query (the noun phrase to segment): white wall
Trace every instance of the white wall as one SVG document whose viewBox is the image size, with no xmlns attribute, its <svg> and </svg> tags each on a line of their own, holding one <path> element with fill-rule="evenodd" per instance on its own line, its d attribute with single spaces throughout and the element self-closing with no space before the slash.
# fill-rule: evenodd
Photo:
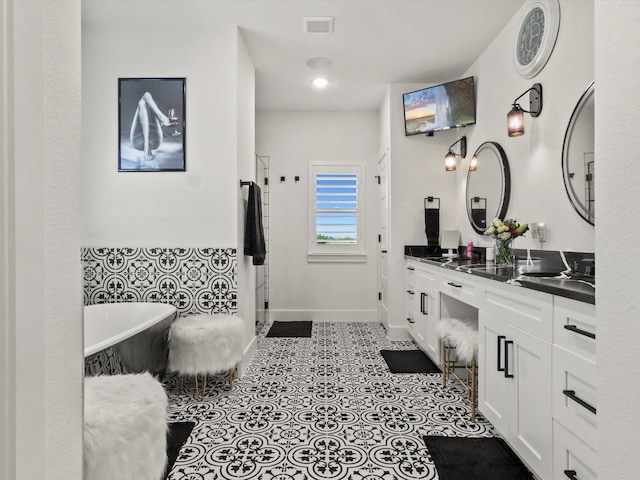
<svg viewBox="0 0 640 480">
<path fill-rule="evenodd" d="M 237 185 L 238 221 L 237 227 L 238 249 L 238 297 L 243 299 L 238 305 L 238 315 L 245 320 L 245 339 L 255 339 L 256 297 L 255 299 L 256 269 L 252 263 L 252 257 L 243 255 L 243 248 L 245 224 L 246 201 L 249 188 L 240 188 L 239 180 L 255 180 L 255 70 L 248 51 L 240 34 L 238 38 L 237 76 L 238 80 L 237 89 L 238 163 L 237 167 L 238 177 Z M 247 348 L 255 348 L 253 341 Z M 248 359 L 253 355 L 249 354 Z"/>
<path fill-rule="evenodd" d="M 391 243 L 389 251 L 389 315 L 391 327 L 404 325 L 404 245 L 425 244 L 423 202 L 425 196 L 441 197 L 440 229 L 459 227 L 463 246 L 469 241 L 482 246 L 492 246 L 492 240 L 475 232 L 470 225 L 466 210 L 466 172 L 474 152 L 485 141 L 497 141 L 505 150 L 511 170 L 511 195 L 506 217 L 514 217 L 523 222 L 546 222 L 546 242 L 542 243 L 532 239 L 530 233 L 517 241 L 516 248 L 528 248 L 593 252 L 595 248 L 595 230 L 573 210 L 564 187 L 561 164 L 562 148 L 566 128 L 576 103 L 594 78 L 593 39 L 593 1 L 561 0 L 561 27 L 553 53 L 545 68 L 532 80 L 523 79 L 515 71 L 512 60 L 514 40 L 521 15 L 519 11 L 468 70 L 458 77 L 474 76 L 476 84 L 477 123 L 471 126 L 437 133 L 432 137 L 421 135 L 405 137 L 402 108 L 402 94 L 431 84 L 392 84 L 380 111 L 390 119 L 382 128 L 380 153 L 390 147 L 391 169 Z M 526 133 L 524 137 L 508 138 L 505 118 L 514 99 L 532 86 L 536 81 L 543 85 L 543 112 L 537 119 L 526 115 Z M 465 159 L 458 158 L 457 169 L 454 173 L 444 171 L 444 158 L 449 146 L 463 135 L 467 136 L 467 155 Z M 522 100 L 522 107 L 528 110 L 528 94 Z"/>
<path fill-rule="evenodd" d="M 13 225 L 9 224 L 10 243 L 14 251 L 14 268 L 9 273 L 12 285 L 10 305 L 15 309 L 8 321 L 13 325 L 15 361 L 11 387 L 15 400 L 15 460 L 15 470 L 9 478 L 20 480 L 43 479 L 80 479 L 82 475 L 82 388 L 83 366 L 82 341 L 82 277 L 80 265 L 81 220 L 79 191 L 80 179 L 80 7 L 79 1 L 33 2 L 12 1 L 13 14 L 9 50 L 15 62 L 8 70 L 13 84 L 10 127 L 14 149 L 7 165 L 10 176 L 5 198 L 11 198 L 9 214 Z"/>
<path fill-rule="evenodd" d="M 210 24 L 197 22 L 184 29 L 177 20 L 173 26 L 179 34 L 160 34 L 156 24 L 165 22 L 172 9 L 181 9 L 180 2 L 166 2 L 165 9 L 146 10 L 144 1 L 129 1 L 132 16 L 140 15 L 134 29 L 129 22 L 136 23 L 132 17 L 121 24 L 83 24 L 82 41 L 83 137 L 82 212 L 85 223 L 83 246 L 189 247 L 236 248 L 238 261 L 238 315 L 245 320 L 245 348 L 250 349 L 255 335 L 255 273 L 243 254 L 244 210 L 239 182 L 240 176 L 250 178 L 254 171 L 254 106 L 255 74 L 252 62 L 236 25 L 214 18 Z M 186 172 L 118 172 L 118 77 L 186 77 Z M 112 8 L 122 8 L 122 3 L 114 0 Z"/>
<path fill-rule="evenodd" d="M 424 215 L 424 199 L 429 196 L 440 198 L 440 232 L 448 228 L 460 228 L 456 214 L 456 176 L 444 169 L 444 157 L 450 145 L 457 141 L 460 136 L 468 133 L 469 128 L 464 128 L 439 132 L 430 138 L 425 135 L 405 136 L 402 94 L 429 86 L 426 84 L 391 84 L 381 108 L 381 112 L 388 112 L 388 119 L 381 133 L 381 152 L 389 149 L 390 161 L 389 175 L 390 211 L 388 267 L 389 283 L 388 306 L 389 310 L 389 334 L 396 338 L 403 338 L 401 331 L 405 329 L 406 321 L 405 266 L 404 245 L 427 245 Z"/>
<path fill-rule="evenodd" d="M 629 253 L 635 252 L 640 232 L 640 225 L 637 220 L 640 209 L 640 191 L 637 186 L 640 175 L 640 165 L 634 158 L 638 147 L 636 137 L 631 131 L 640 121 L 640 112 L 637 107 L 637 80 L 640 75 L 640 32 L 637 27 L 640 20 L 640 3 L 635 1 L 597 0 L 595 9 L 596 153 L 598 160 L 596 167 L 596 239 L 597 277 L 596 310 L 598 321 L 598 349 L 597 384 L 599 479 L 637 479 L 639 466 L 637 433 L 640 429 L 640 411 L 637 407 L 637 400 L 640 396 L 640 383 L 635 375 L 621 365 L 632 366 L 632 372 L 640 362 L 640 326 L 637 313 L 638 284 L 637 274 L 640 269 L 640 257 Z"/>
<path fill-rule="evenodd" d="M 238 205 L 234 200 L 238 194 L 237 174 L 238 170 L 237 73 L 238 32 L 234 25 L 218 25 L 203 29 L 181 29 L 178 42 L 175 35 L 159 35 L 152 19 L 148 18 L 134 29 L 127 26 L 92 24 L 83 28 L 83 170 L 82 193 L 86 246 L 159 246 L 224 247 L 235 246 L 238 241 Z M 186 172 L 122 173 L 117 172 L 118 152 L 118 77 L 186 77 Z M 122 8 L 121 2 L 114 2 L 113 8 Z"/>
<path fill-rule="evenodd" d="M 270 319 L 329 320 L 375 320 L 377 244 L 376 229 L 376 181 L 378 138 L 378 120 L 376 112 L 257 112 L 256 145 L 258 154 L 270 156 L 270 256 L 269 260 L 270 286 Z M 315 161 L 365 162 L 366 200 L 365 238 L 367 263 L 307 263 L 308 201 L 309 163 Z M 294 181 L 295 176 L 301 177 L 299 183 Z M 280 176 L 285 176 L 285 182 L 280 182 Z"/>
<path fill-rule="evenodd" d="M 458 220 L 463 229 L 464 245 L 471 239 L 477 245 L 491 245 L 490 239 L 474 232 L 468 221 L 465 200 L 466 170 L 475 150 L 483 141 L 496 141 L 504 148 L 511 170 L 511 199 L 506 216 L 518 218 L 522 222 L 547 222 L 547 241 L 542 243 L 532 239 L 530 233 L 517 241 L 516 248 L 533 248 L 594 252 L 594 228 L 586 222 L 573 210 L 564 187 L 561 164 L 563 140 L 568 123 L 575 105 L 590 83 L 594 80 L 593 35 L 594 16 L 593 1 L 560 0 L 561 18 L 559 34 L 554 50 L 545 68 L 534 79 L 523 79 L 515 71 L 512 60 L 514 39 L 518 31 L 521 14 L 517 13 L 464 75 L 474 75 L 476 79 L 477 109 L 477 124 L 462 131 L 468 136 L 468 154 L 463 167 L 457 170 L 458 206 Z M 534 83 L 541 83 L 543 88 L 543 107 L 541 115 L 535 119 L 525 113 L 526 134 L 521 137 L 508 138 L 505 118 L 514 99 L 531 87 Z M 528 109 L 528 93 L 520 101 L 523 108 Z"/>
</svg>

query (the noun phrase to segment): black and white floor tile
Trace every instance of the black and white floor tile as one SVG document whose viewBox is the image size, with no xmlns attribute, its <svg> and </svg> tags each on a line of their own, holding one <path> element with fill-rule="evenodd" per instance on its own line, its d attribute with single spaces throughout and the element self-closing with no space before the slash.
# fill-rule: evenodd
<svg viewBox="0 0 640 480">
<path fill-rule="evenodd" d="M 314 323 L 312 338 L 265 338 L 269 324 L 259 336 L 257 353 L 246 372 L 230 392 L 225 377 L 216 377 L 204 401 L 195 401 L 192 381 L 186 381 L 182 390 L 175 375 L 164 379 L 170 402 L 169 421 L 192 420 L 196 425 L 168 478 L 172 480 L 295 480 L 328 479 L 364 480 L 439 479 L 422 439 L 421 435 L 466 436 L 493 436 L 493 427 L 480 415 L 472 424 L 465 391 L 453 381 L 444 389 L 441 374 L 390 374 L 379 350 L 416 348 L 411 342 L 387 340 L 383 325 L 368 323 Z"/>
</svg>

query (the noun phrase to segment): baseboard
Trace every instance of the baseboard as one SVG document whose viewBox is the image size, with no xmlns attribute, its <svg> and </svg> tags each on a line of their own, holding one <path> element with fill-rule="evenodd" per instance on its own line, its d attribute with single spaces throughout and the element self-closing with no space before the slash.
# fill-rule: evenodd
<svg viewBox="0 0 640 480">
<path fill-rule="evenodd" d="M 237 372 L 238 377 L 242 378 L 243 374 L 245 373 L 246 369 L 252 360 L 256 352 L 257 348 L 257 338 L 254 334 L 250 342 L 244 350 L 243 357 L 239 365 Z"/>
<path fill-rule="evenodd" d="M 377 310 L 287 310 L 269 309 L 269 317 L 270 321 L 303 321 L 338 322 L 377 322 Z"/>
<path fill-rule="evenodd" d="M 387 331 L 387 335 L 390 340 L 413 340 L 411 336 L 408 332 L 406 326 L 385 325 Z"/>
</svg>

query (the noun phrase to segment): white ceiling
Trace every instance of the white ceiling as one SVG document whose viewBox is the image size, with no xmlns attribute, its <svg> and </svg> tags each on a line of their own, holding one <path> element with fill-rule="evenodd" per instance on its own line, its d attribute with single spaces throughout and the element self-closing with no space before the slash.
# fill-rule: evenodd
<svg viewBox="0 0 640 480">
<path fill-rule="evenodd" d="M 379 109 L 387 84 L 396 83 L 439 83 L 453 80 L 461 76 L 526 0 L 192 0 L 83 0 L 83 28 L 90 28 L 92 23 L 111 24 L 119 28 L 140 25 L 155 25 L 161 35 L 184 28 L 214 28 L 218 25 L 238 24 L 256 68 L 256 109 L 264 111 L 369 111 Z M 306 34 L 302 22 L 304 16 L 331 16 L 335 18 L 334 34 Z M 324 72 L 311 69 L 306 63 L 312 57 L 328 57 L 334 64 Z M 329 86 L 319 92 L 311 86 L 311 79 L 318 73 L 325 73 L 330 82 Z"/>
</svg>

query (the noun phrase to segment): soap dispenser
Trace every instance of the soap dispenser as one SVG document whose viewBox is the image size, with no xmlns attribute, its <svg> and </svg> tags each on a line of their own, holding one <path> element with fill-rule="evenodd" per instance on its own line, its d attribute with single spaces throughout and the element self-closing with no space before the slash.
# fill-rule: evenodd
<svg viewBox="0 0 640 480">
<path fill-rule="evenodd" d="M 473 255 L 474 245 L 472 241 L 469 241 L 467 247 L 467 258 L 472 259 L 473 259 Z"/>
</svg>

